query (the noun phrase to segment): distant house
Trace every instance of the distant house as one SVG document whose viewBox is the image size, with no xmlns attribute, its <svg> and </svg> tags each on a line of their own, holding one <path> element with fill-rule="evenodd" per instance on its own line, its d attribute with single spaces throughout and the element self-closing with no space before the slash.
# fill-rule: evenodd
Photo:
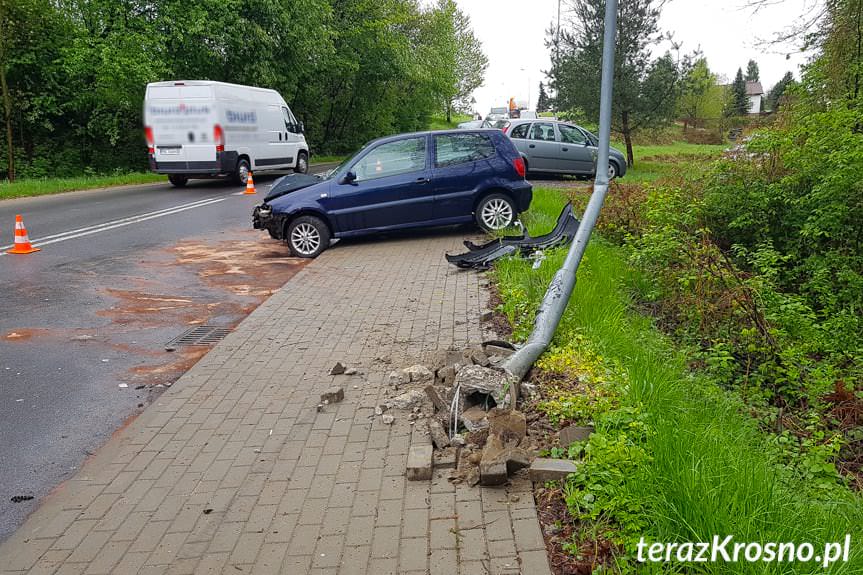
<svg viewBox="0 0 863 575">
<path fill-rule="evenodd" d="M 758 81 L 746 81 L 746 94 L 749 101 L 749 114 L 760 114 L 764 106 L 762 104 L 764 92 L 761 83 Z"/>
</svg>

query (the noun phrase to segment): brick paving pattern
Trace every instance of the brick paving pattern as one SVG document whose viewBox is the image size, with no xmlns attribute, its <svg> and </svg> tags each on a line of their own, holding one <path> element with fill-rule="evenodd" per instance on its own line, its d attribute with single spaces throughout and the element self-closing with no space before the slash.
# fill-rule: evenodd
<svg viewBox="0 0 863 575">
<path fill-rule="evenodd" d="M 430 481 L 406 482 L 405 465 L 411 441 L 426 441 L 402 413 L 389 426 L 373 415 L 374 407 L 384 400 L 386 372 L 424 359 L 436 351 L 482 341 L 479 315 L 488 298 L 480 274 L 458 271 L 444 262 L 443 252 L 461 250 L 461 236 L 449 234 L 426 235 L 341 246 L 330 250 L 295 276 L 125 429 L 121 430 L 70 480 L 60 487 L 0 549 L 0 573 L 165 574 L 219 573 L 348 574 L 545 575 L 550 573 L 529 482 L 519 478 L 504 488 L 454 487 L 439 470 Z M 345 386 L 345 401 L 316 410 L 321 394 L 335 384 Z M 362 376 L 328 375 L 336 360 L 362 371 Z"/>
</svg>

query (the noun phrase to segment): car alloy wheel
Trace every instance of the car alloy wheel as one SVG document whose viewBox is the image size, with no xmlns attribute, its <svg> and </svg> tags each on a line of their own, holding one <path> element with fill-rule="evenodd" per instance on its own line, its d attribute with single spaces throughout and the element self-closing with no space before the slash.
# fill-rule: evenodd
<svg viewBox="0 0 863 575">
<path fill-rule="evenodd" d="M 514 216 L 512 206 L 505 199 L 498 197 L 494 197 L 484 203 L 481 209 L 480 218 L 486 228 L 492 230 L 498 230 L 506 228 L 512 223 Z"/>
<path fill-rule="evenodd" d="M 609 182 L 615 179 L 617 170 L 616 164 L 612 162 L 609 162 L 608 172 L 607 177 Z"/>
<path fill-rule="evenodd" d="M 249 169 L 248 165 L 243 161 L 238 168 L 238 178 L 242 184 L 246 184 L 248 180 Z"/>
<path fill-rule="evenodd" d="M 290 241 L 292 246 L 300 255 L 309 256 L 315 253 L 319 248 L 321 244 L 321 236 L 317 229 L 310 223 L 303 222 L 294 227 L 291 233 Z"/>
</svg>

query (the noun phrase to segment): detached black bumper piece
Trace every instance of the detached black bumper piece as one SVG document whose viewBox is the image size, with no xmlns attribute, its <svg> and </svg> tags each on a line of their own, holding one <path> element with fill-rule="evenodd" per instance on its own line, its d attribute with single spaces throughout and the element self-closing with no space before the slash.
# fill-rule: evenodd
<svg viewBox="0 0 863 575">
<path fill-rule="evenodd" d="M 493 240 L 481 245 L 466 241 L 465 246 L 470 250 L 462 254 L 445 256 L 448 262 L 462 268 L 486 269 L 496 260 L 506 256 L 520 253 L 527 254 L 537 250 L 541 250 L 567 244 L 571 242 L 580 224 L 572 210 L 572 206 L 569 202 L 564 208 L 558 218 L 555 228 L 549 233 L 533 238 L 527 235 L 506 237 Z"/>
</svg>

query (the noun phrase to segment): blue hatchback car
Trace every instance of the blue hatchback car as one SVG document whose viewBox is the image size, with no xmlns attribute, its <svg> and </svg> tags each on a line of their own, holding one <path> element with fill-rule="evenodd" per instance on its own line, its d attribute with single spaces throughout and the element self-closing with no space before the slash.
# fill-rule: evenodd
<svg viewBox="0 0 863 575">
<path fill-rule="evenodd" d="M 500 130 L 454 130 L 402 134 L 372 141 L 333 171 L 322 176 L 292 174 L 276 181 L 262 204 L 253 209 L 253 226 L 257 229 L 266 229 L 273 238 L 286 240 L 294 256 L 313 258 L 326 249 L 332 238 L 342 238 L 400 229 L 474 222 L 487 231 L 499 230 L 513 224 L 520 213 L 527 210 L 532 198 L 532 187 L 525 179 L 525 162 L 510 140 Z"/>
</svg>

